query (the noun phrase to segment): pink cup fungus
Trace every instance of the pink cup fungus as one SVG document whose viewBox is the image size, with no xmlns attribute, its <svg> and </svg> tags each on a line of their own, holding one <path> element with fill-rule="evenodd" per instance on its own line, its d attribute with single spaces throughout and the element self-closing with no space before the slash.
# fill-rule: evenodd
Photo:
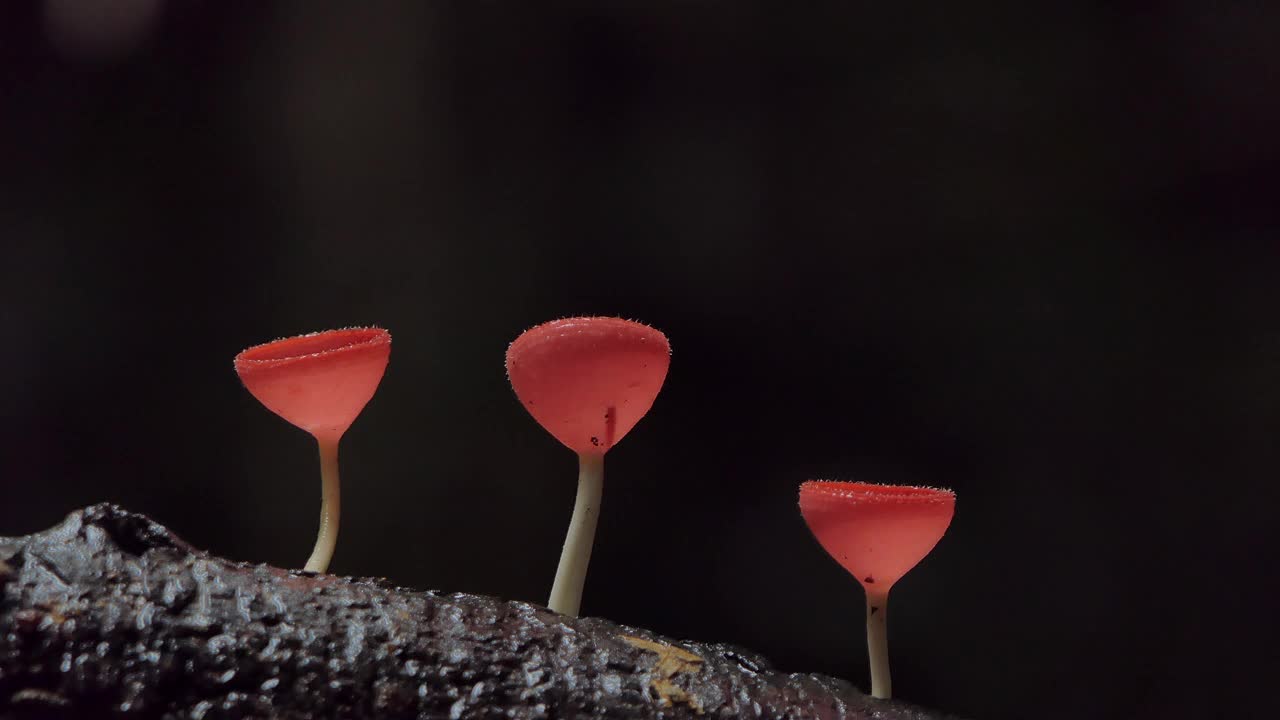
<svg viewBox="0 0 1280 720">
<path fill-rule="evenodd" d="M 314 436 L 318 442 L 322 476 L 322 498 L 319 533 L 312 553 L 305 566 L 307 571 L 326 572 L 336 544 L 340 512 L 338 449 L 340 439 L 375 393 L 389 360 L 391 337 L 386 330 L 372 327 L 334 330 L 291 337 L 248 348 L 235 356 L 235 369 L 247 390 L 271 411 Z"/>
<path fill-rule="evenodd" d="M 579 479 L 575 506 L 548 604 L 549 609 L 569 615 L 577 616 L 597 522 L 602 494 L 604 455 L 648 412 L 663 384 L 670 363 L 670 346 L 664 334 L 643 324 L 611 317 L 578 317 L 551 321 L 526 331 L 510 344 L 506 356 L 506 369 L 515 394 L 534 419 L 563 444 L 579 455 Z"/>
<path fill-rule="evenodd" d="M 892 586 L 932 550 L 947 530 L 954 514 L 955 492 L 948 490 L 906 486 L 880 485 L 853 482 L 809 481 L 800 485 L 799 502 L 801 513 L 814 536 L 825 550 L 863 585 L 867 602 L 867 635 L 873 698 L 890 698 L 892 693 L 888 657 L 886 624 L 888 593 Z"/>
</svg>

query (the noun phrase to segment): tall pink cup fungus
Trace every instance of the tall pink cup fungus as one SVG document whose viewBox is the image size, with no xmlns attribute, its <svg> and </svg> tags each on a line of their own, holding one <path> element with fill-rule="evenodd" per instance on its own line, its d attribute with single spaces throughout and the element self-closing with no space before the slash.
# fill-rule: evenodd
<svg viewBox="0 0 1280 720">
<path fill-rule="evenodd" d="M 641 323 L 610 317 L 576 317 L 547 322 L 523 333 L 509 346 L 506 356 L 507 373 L 516 395 L 535 420 L 579 457 L 579 480 L 574 510 L 547 607 L 570 616 L 578 613 L 602 498 L 604 455 L 648 412 L 661 388 L 669 367 L 670 346 L 664 334 Z"/>
<path fill-rule="evenodd" d="M 386 330 L 372 327 L 334 330 L 292 337 L 252 347 L 238 354 L 234 362 L 236 371 L 248 391 L 271 411 L 313 435 L 318 442 L 322 476 L 322 500 L 319 533 L 312 553 L 305 566 L 306 570 L 320 572 L 327 570 L 335 548 L 340 514 L 338 448 L 340 439 L 375 393 L 389 360 L 391 337 Z"/>
<path fill-rule="evenodd" d="M 888 656 L 886 623 L 888 594 L 892 586 L 932 550 L 946 531 L 954 515 L 955 493 L 949 490 L 904 486 L 880 485 L 853 482 L 809 481 L 800 486 L 799 499 L 800 510 L 808 526 L 822 547 L 863 585 L 866 595 L 867 640 L 870 662 L 873 698 L 890 698 L 892 693 Z"/>
</svg>

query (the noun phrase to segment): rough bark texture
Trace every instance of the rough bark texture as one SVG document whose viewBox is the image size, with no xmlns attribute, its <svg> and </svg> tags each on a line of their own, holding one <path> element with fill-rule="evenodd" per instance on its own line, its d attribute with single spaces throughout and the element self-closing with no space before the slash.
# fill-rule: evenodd
<svg viewBox="0 0 1280 720">
<path fill-rule="evenodd" d="M 0 538 L 0 718 L 56 717 L 255 718 L 844 718 L 921 719 L 942 717 L 900 702 L 874 701 L 843 680 L 814 675 L 777 673 L 759 656 L 727 646 L 676 641 L 599 619 L 564 617 L 538 606 L 483 597 L 399 589 L 375 580 L 349 579 L 226 561 L 196 550 L 151 520 L 109 504 L 74 512 L 60 526 L 24 538 Z"/>
</svg>

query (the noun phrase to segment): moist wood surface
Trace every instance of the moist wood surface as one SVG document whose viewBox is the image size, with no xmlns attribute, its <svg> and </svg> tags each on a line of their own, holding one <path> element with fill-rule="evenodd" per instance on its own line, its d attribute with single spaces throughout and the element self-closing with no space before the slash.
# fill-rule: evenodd
<svg viewBox="0 0 1280 720">
<path fill-rule="evenodd" d="M 534 605 L 485 597 L 399 589 L 377 580 L 341 578 L 228 561 L 200 552 L 147 518 L 112 505 L 97 505 L 75 512 L 54 529 L 24 537 L 0 539 L 0 718 L 444 718 L 862 718 L 926 720 L 944 716 L 900 702 L 875 701 L 842 680 L 816 675 L 779 673 L 758 655 L 729 646 L 678 641 L 599 619 L 566 617 Z"/>
</svg>

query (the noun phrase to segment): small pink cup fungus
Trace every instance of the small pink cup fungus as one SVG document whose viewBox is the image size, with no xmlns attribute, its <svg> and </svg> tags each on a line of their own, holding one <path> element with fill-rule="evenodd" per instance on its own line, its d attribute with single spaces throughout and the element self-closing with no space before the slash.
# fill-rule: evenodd
<svg viewBox="0 0 1280 720">
<path fill-rule="evenodd" d="M 515 394 L 533 417 L 559 441 L 579 455 L 579 479 L 575 506 L 548 604 L 553 611 L 577 616 L 601 503 L 604 454 L 629 432 L 652 405 L 663 384 L 670 362 L 670 346 L 664 334 L 641 323 L 606 317 L 578 317 L 551 321 L 526 331 L 510 344 L 506 356 L 506 369 Z"/>
<path fill-rule="evenodd" d="M 892 586 L 932 550 L 947 530 L 954 513 L 955 493 L 949 490 L 918 487 L 827 481 L 809 481 L 800 485 L 799 504 L 802 515 L 811 531 L 824 549 L 862 584 L 866 594 L 867 639 L 870 662 L 873 698 L 891 698 L 891 681 L 888 658 L 886 624 L 888 593 Z"/>
<path fill-rule="evenodd" d="M 386 330 L 372 327 L 334 330 L 287 338 L 249 348 L 238 354 L 234 362 L 236 371 L 248 391 L 271 411 L 313 435 L 318 443 L 321 467 L 322 497 L 319 533 L 312 553 L 305 566 L 308 571 L 326 572 L 336 544 L 340 512 L 338 449 L 340 439 L 374 394 L 382 378 L 389 359 L 391 336 Z"/>
</svg>

